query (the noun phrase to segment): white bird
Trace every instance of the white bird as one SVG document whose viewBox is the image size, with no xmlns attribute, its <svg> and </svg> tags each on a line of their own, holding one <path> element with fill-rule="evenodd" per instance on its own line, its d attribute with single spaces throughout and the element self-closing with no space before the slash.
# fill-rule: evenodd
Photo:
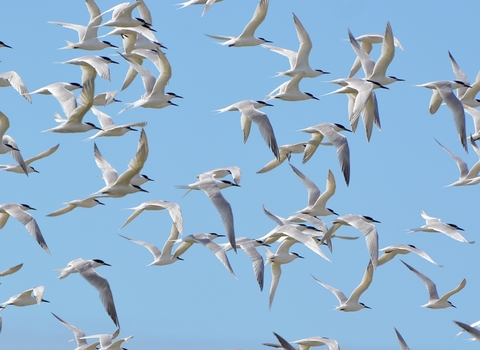
<svg viewBox="0 0 480 350">
<path fill-rule="evenodd" d="M 233 181 L 234 179 L 235 184 L 239 185 L 241 178 L 241 169 L 237 166 L 226 166 L 228 167 L 215 168 L 217 169 L 210 170 L 196 176 L 198 178 L 199 178 L 203 175 L 211 174 L 216 178 L 222 178 L 229 175 L 232 175 Z"/>
<path fill-rule="evenodd" d="M 271 264 L 272 279 L 271 283 L 269 299 L 269 310 L 271 307 L 276 291 L 282 271 L 281 269 L 281 265 L 290 263 L 298 258 L 303 258 L 303 257 L 293 252 L 289 252 L 290 247 L 297 242 L 295 239 L 289 237 L 282 242 L 278 248 L 275 254 L 266 248 L 266 261 L 265 265 Z"/>
<path fill-rule="evenodd" d="M 137 40 L 134 42 L 128 42 L 127 40 L 134 35 L 128 34 L 123 34 L 122 37 L 124 41 L 124 45 L 125 51 L 124 55 L 129 58 L 134 62 L 141 66 L 146 59 L 152 62 L 161 74 L 162 72 L 162 64 L 163 64 L 157 51 L 164 47 L 159 43 L 152 43 L 146 39 L 148 43 L 150 43 L 152 47 L 148 48 L 135 48 L 141 44 L 143 47 L 142 41 Z M 121 90 L 125 90 L 134 80 L 138 73 L 134 66 L 129 64 L 129 68 L 125 76 L 123 84 Z M 146 76 L 150 79 L 155 82 L 150 76 L 152 74 L 147 70 Z M 134 36 L 138 38 L 145 38 L 141 35 L 135 34 Z"/>
<path fill-rule="evenodd" d="M 182 242 L 178 248 L 175 251 L 172 259 L 176 260 L 181 255 L 195 243 L 199 243 L 214 253 L 217 258 L 234 277 L 237 278 L 233 271 L 227 256 L 226 255 L 224 250 L 217 244 L 212 240 L 219 237 L 223 237 L 225 235 L 219 235 L 215 233 L 198 233 L 196 234 L 189 235 L 177 240 L 178 242 Z"/>
<path fill-rule="evenodd" d="M 285 82 L 276 88 L 265 97 L 265 100 L 269 100 L 277 98 L 286 101 L 299 101 L 311 99 L 320 100 L 312 94 L 308 92 L 304 92 L 300 91 L 299 86 L 300 81 L 305 77 L 305 72 L 299 72 L 292 78 L 289 81 Z"/>
<path fill-rule="evenodd" d="M 96 115 L 101 126 L 101 130 L 94 135 L 84 140 L 85 141 L 89 141 L 98 137 L 122 136 L 130 131 L 139 131 L 132 127 L 145 127 L 147 124 L 147 122 L 137 122 L 121 125 L 116 125 L 111 117 L 105 113 L 102 112 L 94 107 L 91 107 L 91 111 Z"/>
<path fill-rule="evenodd" d="M 365 34 L 355 38 L 357 42 L 360 42 L 361 48 L 369 55 L 372 50 L 374 44 L 378 44 L 383 42 L 384 36 L 383 34 Z M 354 76 L 361 67 L 361 63 L 359 58 L 357 57 L 354 63 L 348 76 L 349 78 Z M 404 49 L 399 40 L 394 36 L 394 45 L 403 51 Z"/>
<path fill-rule="evenodd" d="M 245 27 L 242 33 L 238 36 L 230 36 L 206 35 L 212 38 L 225 41 L 220 45 L 226 45 L 230 47 L 252 46 L 256 46 L 265 43 L 272 42 L 260 37 L 254 37 L 255 32 L 259 26 L 264 20 L 266 16 L 269 4 L 269 0 L 261 0 L 257 7 L 253 16 L 249 23 Z"/>
<path fill-rule="evenodd" d="M 452 321 L 456 324 L 464 330 L 462 331 L 465 331 L 469 333 L 470 335 L 474 337 L 474 340 L 480 341 L 480 331 L 472 326 L 458 321 Z"/>
<path fill-rule="evenodd" d="M 145 210 L 162 210 L 167 209 L 172 220 L 177 229 L 181 233 L 183 233 L 183 229 L 184 227 L 182 214 L 180 206 L 177 203 L 160 200 L 153 200 L 144 202 L 137 206 L 138 207 L 128 208 L 134 210 L 134 211 L 127 219 L 120 229 L 124 227 L 132 221 Z"/>
<path fill-rule="evenodd" d="M 313 276 L 312 277 L 321 285 L 333 293 L 341 304 L 334 309 L 338 310 L 348 312 L 358 311 L 365 308 L 371 309 L 364 304 L 359 302 L 360 296 L 365 292 L 372 282 L 374 269 L 371 260 L 369 263 L 362 279 L 361 283 L 357 286 L 348 299 L 343 292 L 328 285 L 320 281 Z"/>
<path fill-rule="evenodd" d="M 480 71 L 477 75 L 475 82 L 471 86 L 468 78 L 458 65 L 450 52 L 448 52 L 449 56 L 455 76 L 456 80 L 463 81 L 466 85 L 470 85 L 470 88 L 464 87 L 459 87 L 457 90 L 457 96 L 464 106 L 465 107 L 476 107 L 480 106 L 480 100 L 476 99 L 476 96 L 480 90 Z"/>
<path fill-rule="evenodd" d="M 199 180 L 193 184 L 177 186 L 179 189 L 202 190 L 210 199 L 216 208 L 220 215 L 226 231 L 228 240 L 232 245 L 235 252 L 236 252 L 235 238 L 234 221 L 233 215 L 230 203 L 224 198 L 220 191 L 221 189 L 232 186 L 241 187 L 237 184 L 226 180 L 217 180 L 213 174 L 206 173 L 199 176 Z"/>
<path fill-rule="evenodd" d="M 291 168 L 306 187 L 308 192 L 308 202 L 307 206 L 299 211 L 299 213 L 306 214 L 313 216 L 318 216 L 339 215 L 331 209 L 326 207 L 327 201 L 334 195 L 336 188 L 336 182 L 333 173 L 329 170 L 327 177 L 326 188 L 323 195 L 317 186 L 297 168 L 290 164 Z"/>
<path fill-rule="evenodd" d="M 11 136 L 5 134 L 9 127 L 10 127 L 10 123 L 8 117 L 0 111 L 0 137 L 2 141 L 0 144 L 0 154 L 10 153 L 12 157 L 20 166 L 24 173 L 28 176 L 28 169 L 26 165 L 15 141 Z"/>
<path fill-rule="evenodd" d="M 29 102 L 32 103 L 31 98 L 27 88 L 20 76 L 19 74 L 14 71 L 10 71 L 6 72 L 0 73 L 0 87 L 6 87 L 11 86 L 21 95 Z"/>
<path fill-rule="evenodd" d="M 350 132 L 350 130 L 346 129 L 343 125 L 334 123 L 322 123 L 302 129 L 300 131 L 312 134 L 311 138 L 308 142 L 304 154 L 303 163 L 306 163 L 313 155 L 325 136 L 336 148 L 338 159 L 343 173 L 346 184 L 349 185 L 350 177 L 350 153 L 347 138 L 338 132 L 342 131 L 346 131 Z"/>
<path fill-rule="evenodd" d="M 362 67 L 365 72 L 365 79 L 371 80 L 382 85 L 387 85 L 397 81 L 405 81 L 393 76 L 387 76 L 386 73 L 388 67 L 394 58 L 395 50 L 393 32 L 390 23 L 387 21 L 385 32 L 382 43 L 382 51 L 380 56 L 376 63 L 373 60 L 360 46 L 349 30 L 348 32 L 351 45 L 361 62 Z"/>
<path fill-rule="evenodd" d="M 249 257 L 252 261 L 253 268 L 254 272 L 261 291 L 263 291 L 264 277 L 264 261 L 262 256 L 256 249 L 256 247 L 261 245 L 268 246 L 260 240 L 255 240 L 244 237 L 236 238 L 236 247 L 242 249 Z M 230 243 L 226 243 L 219 245 L 226 251 L 233 249 Z"/>
<path fill-rule="evenodd" d="M 26 204 L 14 203 L 6 203 L 0 205 L 0 230 L 4 227 L 7 222 L 9 217 L 11 216 L 23 224 L 29 233 L 46 252 L 50 253 L 49 249 L 45 241 L 38 225 L 36 221 L 31 214 L 27 213 L 26 210 L 37 210 Z"/>
<path fill-rule="evenodd" d="M 96 77 L 97 72 L 104 80 L 110 81 L 110 70 L 107 64 L 119 64 L 115 61 L 106 56 L 97 56 L 91 55 L 89 56 L 84 56 L 72 59 L 61 63 L 68 64 L 79 65 L 82 70 L 82 84 L 84 85 L 86 81 Z"/>
<path fill-rule="evenodd" d="M 465 120 L 465 115 L 463 105 L 462 103 L 453 92 L 453 90 L 462 87 L 470 88 L 470 86 L 459 80 L 452 81 L 446 80 L 440 80 L 418 85 L 417 86 L 425 87 L 434 90 L 430 102 L 430 114 L 434 114 L 443 100 L 448 107 L 449 107 L 453 115 L 455 125 L 461 142 L 464 149 L 468 152 L 466 141 Z"/>
<path fill-rule="evenodd" d="M 172 224 L 171 232 L 163 247 L 162 252 L 155 245 L 145 242 L 124 236 L 119 234 L 122 237 L 133 242 L 142 246 L 149 250 L 154 257 L 154 261 L 146 266 L 159 266 L 168 265 L 173 263 L 179 260 L 184 260 L 178 256 L 174 257 L 172 254 L 172 250 L 173 246 L 178 239 L 179 232 L 175 224 Z"/>
<path fill-rule="evenodd" d="M 98 344 L 99 346 L 100 342 L 96 342 L 89 345 L 85 339 L 84 340 L 85 334 L 85 333 L 76 327 L 68 323 L 52 312 L 52 315 L 55 317 L 64 325 L 70 330 L 72 331 L 75 337 L 75 341 L 77 342 L 77 348 L 74 350 L 96 350 Z"/>
<path fill-rule="evenodd" d="M 45 286 L 38 286 L 37 287 L 29 289 L 19 294 L 15 295 L 11 297 L 5 302 L 0 306 L 1 310 L 5 308 L 9 305 L 20 306 L 26 306 L 38 304 L 42 302 L 50 302 L 42 298 L 43 297 Z"/>
<path fill-rule="evenodd" d="M 100 26 L 123 27 L 132 27 L 145 26 L 150 29 L 151 23 L 149 23 L 145 20 L 141 18 L 133 18 L 132 15 L 133 10 L 141 5 L 145 5 L 143 1 L 136 1 L 131 4 L 127 2 L 116 5 L 100 14 L 102 16 L 107 13 L 113 11 L 112 15 L 112 19 L 100 25 Z"/>
<path fill-rule="evenodd" d="M 328 258 L 320 249 L 317 243 L 312 236 L 308 234 L 303 232 L 306 228 L 305 226 L 293 224 L 289 219 L 285 219 L 276 215 L 272 213 L 263 205 L 264 212 L 269 218 L 276 222 L 278 226 L 267 235 L 265 239 L 261 238 L 263 240 L 268 239 L 268 236 L 288 236 L 288 241 L 290 246 L 295 243 L 299 242 L 303 244 L 308 248 L 326 260 L 330 262 Z M 319 231 L 315 230 L 315 234 Z M 298 216 L 295 216 L 296 219 Z"/>
<path fill-rule="evenodd" d="M 466 279 L 463 279 L 462 281 L 456 288 L 445 294 L 440 298 L 437 291 L 436 285 L 426 276 L 415 269 L 411 266 L 406 263 L 402 260 L 400 260 L 406 267 L 417 275 L 425 284 L 429 295 L 429 299 L 428 303 L 421 306 L 424 307 L 434 309 L 439 309 L 443 308 L 452 307 L 457 308 L 447 299 L 457 293 L 465 287 L 466 283 Z"/>
<path fill-rule="evenodd" d="M 24 263 L 22 263 L 15 266 L 9 268 L 1 272 L 0 273 L 0 277 L 4 277 L 5 276 L 10 275 L 18 271 L 22 268 L 23 264 Z"/>
<path fill-rule="evenodd" d="M 443 266 L 435 262 L 428 254 L 412 245 L 402 244 L 396 244 L 383 248 L 379 250 L 383 252 L 383 255 L 378 258 L 377 265 L 378 266 L 382 265 L 391 260 L 398 254 L 404 254 L 414 253 L 432 263 L 440 267 Z"/>
<path fill-rule="evenodd" d="M 283 145 L 278 147 L 279 157 L 274 159 L 269 162 L 261 169 L 256 173 L 264 173 L 269 171 L 275 168 L 281 164 L 287 159 L 290 160 L 291 154 L 299 154 L 304 152 L 307 144 L 306 142 L 299 142 L 301 143 Z"/>
<path fill-rule="evenodd" d="M 222 0 L 190 0 L 185 2 L 177 4 L 176 5 L 182 6 L 177 9 L 181 9 L 192 5 L 205 5 L 204 9 L 201 16 L 203 17 L 208 10 L 217 2 L 224 1 Z"/>
<path fill-rule="evenodd" d="M 278 147 L 273 128 L 267 115 L 256 108 L 258 108 L 272 105 L 262 101 L 247 100 L 243 100 L 222 109 L 218 110 L 219 113 L 237 110 L 241 112 L 241 120 L 242 130 L 244 134 L 244 142 L 246 142 L 249 135 L 252 122 L 254 122 L 258 127 L 263 138 L 277 159 L 280 157 Z"/>
<path fill-rule="evenodd" d="M 129 104 L 122 110 L 119 113 L 119 114 L 129 108 L 143 107 L 144 108 L 163 108 L 175 104 L 171 102 L 171 99 L 176 98 L 184 98 L 172 92 L 165 93 L 165 88 L 172 75 L 171 65 L 161 50 L 159 49 L 157 53 L 161 63 L 161 74 L 157 79 L 145 68 L 137 63 L 127 56 L 120 53 L 121 56 L 141 75 L 145 91 L 139 100 Z"/>
<path fill-rule="evenodd" d="M 78 35 L 78 42 L 74 43 L 67 40 L 67 46 L 61 49 L 71 49 L 94 50 L 101 50 L 107 47 L 119 48 L 107 41 L 102 41 L 98 40 L 98 27 L 101 23 L 102 17 L 100 14 L 100 10 L 94 0 L 86 0 L 86 5 L 90 15 L 90 19 L 87 26 L 69 23 L 52 21 L 47 23 L 55 24 L 77 31 Z"/>
<path fill-rule="evenodd" d="M 73 82 L 56 82 L 40 88 L 30 93 L 30 95 L 37 94 L 49 95 L 53 95 L 57 100 L 60 104 L 65 115 L 69 115 L 77 106 L 75 96 L 72 91 L 83 87 L 81 84 Z"/>
<path fill-rule="evenodd" d="M 41 153 L 36 156 L 29 158 L 24 161 L 24 163 L 27 168 L 28 173 L 30 173 L 34 172 L 39 173 L 36 169 L 29 165 L 32 163 L 37 160 L 44 158 L 52 154 L 58 149 L 59 145 L 58 143 L 57 145 Z M 9 172 L 13 172 L 15 173 L 22 174 L 25 172 L 19 164 L 10 164 L 8 165 L 0 165 L 0 169 L 2 169 Z"/>
<path fill-rule="evenodd" d="M 66 206 L 55 211 L 49 214 L 47 214 L 47 216 L 52 217 L 62 215 L 80 207 L 83 208 L 91 208 L 97 205 L 103 205 L 105 204 L 101 202 L 93 196 L 94 197 L 88 197 L 83 199 L 73 200 L 69 202 L 63 203 L 67 205 Z"/>
<path fill-rule="evenodd" d="M 116 342 L 111 342 L 115 339 L 116 339 L 119 334 L 120 330 L 120 328 L 119 328 L 112 334 L 100 334 L 87 336 L 83 336 L 82 339 L 89 339 L 94 338 L 99 339 L 100 347 L 98 350 L 120 350 L 124 349 L 121 345 L 122 343 L 127 341 L 134 337 L 132 336 L 131 336 L 114 341 Z"/>
<path fill-rule="evenodd" d="M 472 244 L 476 241 L 467 241 L 457 230 L 465 231 L 459 227 L 455 224 L 449 223 L 444 223 L 438 218 L 430 217 L 422 210 L 421 216 L 426 220 L 426 224 L 419 228 L 414 228 L 409 230 L 409 233 L 422 231 L 425 232 L 436 232 L 443 233 L 448 236 L 458 241 Z"/>
<path fill-rule="evenodd" d="M 331 74 L 319 69 L 312 69 L 309 64 L 309 57 L 312 47 L 313 46 L 309 35 L 300 21 L 294 13 L 292 13 L 297 34 L 300 44 L 298 52 L 293 51 L 278 47 L 262 44 L 263 47 L 280 54 L 288 58 L 290 65 L 290 69 L 286 71 L 278 73 L 277 76 L 288 76 L 293 77 L 300 72 L 304 72 L 306 78 L 314 78 L 324 74 Z"/>
<path fill-rule="evenodd" d="M 400 347 L 401 350 L 410 350 L 410 349 L 406 343 L 404 339 L 397 329 L 394 327 L 395 332 L 397 336 Z"/>
<path fill-rule="evenodd" d="M 102 172 L 106 184 L 107 185 L 94 194 L 103 194 L 109 197 L 122 197 L 128 194 L 135 193 L 140 191 L 145 192 L 149 192 L 136 185 L 131 183 L 132 179 L 139 174 L 147 159 L 149 153 L 147 138 L 144 129 L 142 128 L 135 157 L 129 162 L 128 169 L 119 175 L 115 169 L 105 160 L 95 144 L 94 145 L 95 162 Z"/>
<path fill-rule="evenodd" d="M 65 268 L 58 270 L 60 273 L 59 279 L 63 279 L 72 273 L 78 273 L 100 293 L 100 297 L 105 309 L 117 327 L 120 327 L 111 289 L 107 280 L 96 272 L 94 268 L 101 266 L 112 266 L 99 259 L 87 260 L 79 258 L 69 262 Z"/>
<path fill-rule="evenodd" d="M 94 96 L 93 103 L 94 106 L 107 106 L 112 103 L 115 102 L 122 102 L 119 100 L 115 99 L 116 94 L 117 96 L 118 91 L 116 90 L 111 90 L 113 91 L 109 91 L 101 93 L 100 93 Z"/>
<path fill-rule="evenodd" d="M 90 122 L 83 122 L 83 118 L 93 105 L 94 85 L 94 78 L 84 81 L 82 91 L 78 99 L 79 105 L 75 102 L 75 108 L 66 115 L 67 119 L 62 118 L 59 114 L 55 114 L 55 120 L 61 124 L 51 129 L 44 130 L 43 132 L 72 133 L 86 132 L 95 129 L 102 130 Z"/>
<path fill-rule="evenodd" d="M 369 216 L 360 215 L 354 214 L 349 214 L 340 216 L 332 222 L 333 224 L 331 227 L 321 240 L 321 243 L 326 240 L 330 238 L 333 234 L 341 225 L 352 226 L 364 234 L 368 251 L 371 259 L 374 270 L 377 266 L 378 256 L 378 233 L 376 227 L 371 222 L 381 223 Z"/>
<path fill-rule="evenodd" d="M 445 187 L 456 186 L 460 186 L 475 185 L 480 183 L 480 178 L 479 174 L 480 170 L 480 159 L 474 164 L 470 170 L 468 169 L 468 165 L 459 157 L 442 145 L 439 141 L 435 139 L 435 140 L 455 161 L 460 172 L 460 175 L 458 180 Z M 480 150 L 474 140 L 472 136 L 469 139 L 474 150 L 480 158 Z"/>
<path fill-rule="evenodd" d="M 331 350 L 340 350 L 339 344 L 336 340 L 318 336 L 314 336 L 312 337 L 306 338 L 295 341 L 292 342 L 300 345 L 300 349 L 298 350 L 309 350 L 311 346 L 312 347 L 322 346 L 327 345 L 328 349 Z"/>
</svg>

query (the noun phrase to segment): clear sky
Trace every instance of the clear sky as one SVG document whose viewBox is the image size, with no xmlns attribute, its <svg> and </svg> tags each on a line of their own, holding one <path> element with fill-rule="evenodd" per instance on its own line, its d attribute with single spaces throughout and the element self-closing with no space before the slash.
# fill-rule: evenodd
<svg viewBox="0 0 480 350">
<path fill-rule="evenodd" d="M 97 291 L 77 274 L 59 281 L 57 270 L 75 258 L 102 259 L 113 266 L 97 269 L 110 282 L 121 326 L 121 337 L 134 336 L 124 347 L 131 349 L 225 350 L 229 349 L 262 350 L 262 342 L 274 342 L 273 330 L 291 341 L 316 335 L 337 339 L 343 349 L 399 349 L 393 326 L 398 329 L 412 349 L 473 349 L 479 346 L 454 335 L 460 330 L 451 320 L 469 323 L 480 319 L 480 279 L 476 270 L 479 255 L 477 187 L 443 188 L 458 178 L 458 170 L 452 158 L 434 142 L 434 137 L 471 166 L 479 159 L 471 148 L 467 155 L 459 143 L 450 110 L 443 105 L 435 115 L 429 115 L 430 90 L 413 85 L 454 77 L 448 56 L 449 49 L 472 83 L 480 67 L 477 27 L 480 4 L 476 1 L 401 2 L 365 1 L 271 0 L 266 19 L 255 33 L 282 47 L 297 51 L 299 45 L 291 15 L 294 11 L 314 41 L 309 64 L 332 74 L 301 81 L 300 87 L 321 99 L 297 102 L 272 101 L 275 106 L 262 109 L 269 115 L 279 145 L 307 141 L 310 136 L 297 130 L 326 121 L 348 125 L 347 98 L 343 95 L 321 96 L 338 88 L 327 81 L 347 76 L 355 56 L 347 37 L 348 27 L 355 36 L 370 33 L 383 33 L 388 20 L 405 50 L 397 50 L 387 73 L 405 79 L 377 93 L 383 131 L 375 129 L 368 144 L 362 126 L 347 136 L 351 154 L 351 186 L 346 186 L 333 148 L 320 148 L 308 163 L 302 164 L 300 155 L 293 155 L 290 161 L 324 191 L 328 168 L 334 173 L 338 189 L 327 205 L 339 214 L 367 214 L 382 222 L 377 224 L 380 247 L 400 243 L 413 244 L 445 267 L 440 268 L 412 254 L 401 258 L 433 280 L 442 295 L 467 278 L 466 288 L 449 299 L 457 308 L 432 310 L 419 307 L 428 301 L 424 283 L 400 263 L 398 257 L 375 271 L 372 284 L 360 299 L 372 309 L 347 314 L 333 309 L 338 303 L 333 294 L 315 282 L 311 275 L 349 295 L 361 280 L 369 259 L 363 235 L 352 227 L 342 227 L 337 233 L 361 237 L 355 241 L 334 240 L 332 254 L 322 247 L 333 263 L 328 263 L 302 245 L 294 245 L 291 250 L 305 257 L 285 265 L 271 310 L 267 307 L 272 272 L 265 270 L 265 289 L 260 293 L 248 257 L 241 251 L 227 253 L 238 280 L 232 277 L 210 251 L 199 245 L 192 247 L 178 264 L 146 267 L 153 259 L 147 250 L 119 237 L 118 233 L 163 247 L 172 223 L 166 211 L 144 213 L 119 232 L 119 228 L 132 212 L 126 209 L 155 198 L 179 203 L 185 222 L 184 235 L 201 232 L 225 233 L 219 214 L 204 193 L 195 191 L 186 196 L 174 186 L 196 182 L 195 175 L 218 167 L 236 165 L 242 169 L 241 187 L 225 189 L 222 193 L 232 206 L 237 237 L 258 238 L 276 226 L 263 212 L 262 206 L 285 218 L 306 206 L 307 191 L 286 162 L 267 174 L 255 174 L 273 157 L 254 124 L 249 140 L 244 145 L 239 112 L 216 114 L 215 110 L 244 99 L 262 99 L 287 78 L 274 78 L 275 73 L 289 69 L 286 58 L 260 47 L 227 48 L 203 34 L 238 35 L 251 17 L 259 1 L 226 0 L 215 5 L 201 18 L 202 5 L 176 10 L 175 1 L 148 1 L 157 37 L 166 47 L 173 74 L 167 89 L 185 97 L 174 101 L 180 106 L 161 109 L 130 109 L 117 116 L 126 103 L 135 101 L 145 92 L 140 78 L 116 97 L 123 101 L 101 109 L 119 123 L 145 121 L 150 153 L 142 172 L 155 180 L 142 186 L 150 192 L 103 200 L 105 206 L 75 210 L 60 217 L 45 217 L 68 201 L 85 197 L 105 186 L 93 156 L 93 142 L 81 142 L 95 132 L 79 134 L 41 133 L 56 125 L 53 116 L 62 109 L 52 96 L 33 95 L 31 105 L 11 88 L 0 89 L 0 110 L 10 118 L 10 134 L 26 159 L 60 143 L 59 151 L 33 165 L 40 174 L 1 173 L 1 203 L 21 202 L 38 209 L 33 212 L 52 254 L 43 251 L 17 220 L 10 219 L 0 233 L 0 270 L 24 262 L 20 272 L 0 279 L 0 302 L 29 288 L 44 284 L 47 303 L 21 308 L 12 306 L 1 312 L 3 324 L 0 340 L 1 349 L 72 349 L 72 333 L 51 315 L 51 311 L 88 334 L 113 333 L 116 329 L 99 300 Z M 0 39 L 14 49 L 0 49 L 0 72 L 18 71 L 30 91 L 57 81 L 81 82 L 80 68 L 57 63 L 94 52 L 61 49 L 67 40 L 76 41 L 76 32 L 46 22 L 53 21 L 87 24 L 89 16 L 84 1 L 10 1 L 3 4 Z M 136 152 L 139 133 L 132 132 L 120 138 L 98 138 L 97 145 L 103 155 L 121 173 Z M 441 234 L 419 232 L 407 235 L 407 229 L 424 225 L 420 210 L 463 228 L 466 239 L 478 241 L 472 245 L 461 243 Z M 121 64 L 111 66 L 111 82 L 96 78 L 96 92 L 120 90 L 128 65 L 113 49 L 101 51 Z M 97 0 L 102 12 L 117 4 L 110 0 Z M 10 154 L 0 156 L 1 164 L 13 164 Z M 467 114 L 467 135 L 474 132 L 472 120 Z M 95 115 L 89 111 L 84 120 L 98 124 Z M 120 36 L 106 39 L 121 47 Z M 376 60 L 381 49 L 377 44 L 371 54 Z M 329 226 L 335 216 L 322 217 Z M 106 34 L 109 29 L 101 27 L 99 33 Z M 153 65 L 145 64 L 157 76 Z"/>
</svg>

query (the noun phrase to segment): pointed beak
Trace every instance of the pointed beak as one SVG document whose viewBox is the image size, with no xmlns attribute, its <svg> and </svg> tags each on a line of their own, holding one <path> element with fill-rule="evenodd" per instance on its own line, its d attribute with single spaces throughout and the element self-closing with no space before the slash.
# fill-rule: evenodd
<svg viewBox="0 0 480 350">
<path fill-rule="evenodd" d="M 178 105 L 170 101 L 168 101 L 169 104 L 173 106 L 178 106 Z"/>
</svg>

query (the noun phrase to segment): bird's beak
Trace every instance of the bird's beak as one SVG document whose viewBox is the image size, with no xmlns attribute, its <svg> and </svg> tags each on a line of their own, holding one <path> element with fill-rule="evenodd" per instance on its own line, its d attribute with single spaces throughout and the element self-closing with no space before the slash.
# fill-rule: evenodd
<svg viewBox="0 0 480 350">
<path fill-rule="evenodd" d="M 168 101 L 169 104 L 174 106 L 178 106 L 178 105 L 170 101 Z"/>
</svg>

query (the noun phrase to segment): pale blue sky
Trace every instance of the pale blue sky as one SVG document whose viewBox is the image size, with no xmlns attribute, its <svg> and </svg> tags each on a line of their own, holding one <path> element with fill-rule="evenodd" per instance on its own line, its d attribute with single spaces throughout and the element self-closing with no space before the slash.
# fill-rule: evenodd
<svg viewBox="0 0 480 350">
<path fill-rule="evenodd" d="M 433 117 L 428 110 L 431 91 L 414 85 L 454 77 L 447 54 L 449 49 L 472 83 L 480 67 L 476 26 L 480 5 L 476 1 L 423 3 L 419 2 L 284 0 L 271 0 L 268 15 L 256 34 L 282 47 L 298 50 L 298 42 L 292 17 L 294 11 L 314 41 L 310 65 L 333 74 L 301 81 L 300 88 L 320 97 L 320 101 L 285 102 L 273 100 L 274 107 L 265 108 L 273 126 L 279 145 L 306 141 L 310 136 L 297 130 L 323 122 L 337 122 L 348 126 L 347 99 L 344 95 L 321 96 L 338 88 L 327 81 L 347 76 L 355 55 L 347 39 L 347 28 L 355 35 L 384 32 L 387 20 L 405 49 L 397 51 L 388 73 L 406 80 L 377 93 L 383 131 L 375 129 L 369 144 L 361 124 L 356 133 L 347 135 L 351 153 L 351 185 L 346 188 L 333 148 L 321 148 L 306 165 L 301 164 L 301 155 L 292 155 L 292 162 L 324 191 L 328 169 L 334 171 L 338 189 L 327 205 L 340 214 L 367 214 L 382 222 L 377 224 L 380 248 L 401 242 L 416 245 L 445 267 L 438 267 L 410 254 L 401 258 L 433 280 L 442 295 L 467 278 L 466 288 L 450 298 L 456 309 L 432 310 L 419 307 L 428 301 L 424 283 L 396 259 L 376 270 L 372 284 L 360 300 L 373 309 L 346 314 L 332 309 L 338 303 L 333 294 L 315 282 L 309 274 L 349 294 L 360 282 L 369 259 L 363 236 L 356 241 L 335 241 L 330 264 L 299 244 L 291 249 L 305 257 L 285 266 L 271 310 L 267 306 L 272 273 L 266 267 L 264 292 L 259 292 L 248 257 L 242 252 L 228 254 L 238 281 L 204 248 L 196 245 L 183 256 L 185 261 L 162 267 L 145 267 L 153 260 L 148 251 L 118 236 L 118 229 L 132 212 L 125 209 L 156 198 L 178 203 L 182 208 L 186 235 L 199 232 L 225 233 L 220 217 L 204 193 L 194 191 L 187 196 L 173 186 L 194 182 L 197 174 L 217 167 L 235 165 L 242 169 L 241 187 L 222 191 L 234 211 L 236 236 L 261 237 L 276 225 L 263 214 L 262 204 L 283 218 L 306 206 L 307 191 L 286 163 L 266 174 L 255 174 L 273 157 L 254 125 L 248 142 L 244 145 L 239 112 L 217 114 L 212 111 L 244 99 L 261 99 L 287 79 L 272 76 L 288 68 L 287 59 L 260 47 L 227 48 L 203 34 L 238 35 L 250 19 L 259 1 L 226 0 L 215 5 L 201 18 L 202 5 L 176 10 L 175 1 L 146 1 L 152 13 L 156 36 L 166 47 L 173 74 L 167 89 L 185 97 L 174 101 L 180 106 L 158 110 L 136 108 L 117 115 L 127 102 L 133 102 L 145 92 L 139 79 L 116 97 L 124 102 L 101 109 L 120 123 L 145 121 L 150 153 L 143 172 L 155 180 L 143 186 L 151 192 L 104 200 L 105 206 L 77 210 L 59 217 L 45 217 L 68 201 L 85 197 L 105 186 L 93 156 L 93 142 L 81 142 L 94 132 L 64 135 L 40 132 L 55 126 L 54 113 L 62 111 L 54 97 L 35 95 L 31 106 L 11 88 L 0 89 L 0 110 L 9 117 L 11 126 L 7 133 L 15 138 L 25 159 L 60 143 L 59 151 L 33 165 L 41 174 L 22 175 L 1 172 L 1 203 L 22 202 L 37 208 L 33 213 L 52 252 L 48 256 L 14 218 L 0 231 L 0 270 L 24 262 L 24 267 L 18 273 L 1 279 L 0 302 L 29 288 L 44 284 L 47 303 L 23 308 L 9 307 L 1 313 L 3 324 L 0 340 L 1 349 L 73 349 L 72 334 L 51 315 L 51 311 L 89 334 L 114 333 L 115 327 L 105 312 L 95 289 L 77 274 L 58 281 L 56 271 L 75 258 L 102 259 L 113 266 L 97 269 L 111 284 L 121 326 L 121 337 L 135 335 L 124 347 L 131 349 L 225 350 L 229 349 L 262 350 L 261 343 L 275 341 L 272 330 L 291 341 L 316 335 L 337 339 L 343 349 L 399 349 L 393 327 L 398 329 L 412 349 L 473 349 L 478 346 L 454 335 L 459 331 L 452 319 L 468 323 L 480 320 L 479 278 L 474 268 L 478 262 L 480 241 L 470 246 L 439 234 L 421 233 L 407 234 L 407 229 L 424 225 L 420 210 L 464 228 L 467 240 L 478 240 L 477 187 L 443 188 L 459 177 L 455 162 L 435 143 L 434 137 L 471 165 L 479 159 L 471 148 L 467 156 L 459 143 L 449 108 L 443 105 Z M 5 2 L 0 27 L 0 39 L 15 49 L 0 49 L 0 72 L 14 70 L 20 74 L 30 91 L 57 81 L 80 81 L 80 68 L 56 63 L 95 52 L 57 49 L 77 39 L 75 32 L 46 22 L 57 21 L 86 24 L 89 16 L 83 1 L 50 1 Z M 145 212 L 119 233 L 163 247 L 172 223 L 167 212 Z M 136 152 L 139 133 L 130 133 L 121 138 L 99 138 L 97 144 L 103 155 L 121 173 Z M 111 82 L 96 78 L 96 92 L 119 89 L 129 65 L 113 49 L 100 52 L 121 63 L 111 67 Z M 118 2 L 97 0 L 102 12 Z M 361 235 L 356 229 L 343 227 L 338 232 L 347 235 Z M 467 134 L 475 132 L 471 118 L 467 115 Z M 8 154 L 0 156 L 1 165 L 14 162 Z M 92 112 L 84 120 L 99 124 Z M 377 59 L 381 46 L 375 46 L 371 56 Z M 121 47 L 119 36 L 109 41 Z M 335 216 L 323 217 L 328 226 Z"/>
</svg>

